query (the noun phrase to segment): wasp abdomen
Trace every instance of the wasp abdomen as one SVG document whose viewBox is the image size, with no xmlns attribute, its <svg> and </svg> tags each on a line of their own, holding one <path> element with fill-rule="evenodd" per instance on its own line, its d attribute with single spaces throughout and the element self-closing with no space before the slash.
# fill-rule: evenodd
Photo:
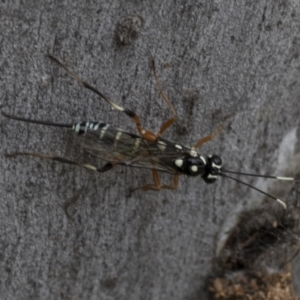
<svg viewBox="0 0 300 300">
<path fill-rule="evenodd" d="M 94 130 L 98 130 L 104 127 L 108 128 L 109 126 L 109 124 L 102 122 L 79 122 L 75 124 L 74 124 L 72 129 L 78 134 L 83 134 L 87 132 L 87 131 Z"/>
</svg>

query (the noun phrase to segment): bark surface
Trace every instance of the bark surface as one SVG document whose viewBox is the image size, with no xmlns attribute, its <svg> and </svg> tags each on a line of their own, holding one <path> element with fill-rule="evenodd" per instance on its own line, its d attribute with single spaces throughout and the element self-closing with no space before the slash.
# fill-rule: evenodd
<svg viewBox="0 0 300 300">
<path fill-rule="evenodd" d="M 190 145 L 214 130 L 228 114 L 234 114 L 218 137 L 201 148 L 203 155 L 214 153 L 220 155 L 228 169 L 273 174 L 280 171 L 282 176 L 297 174 L 297 129 L 300 112 L 300 57 L 300 4 L 296 1 L 152 1 L 69 1 L 2 1 L 0 5 L 0 108 L 7 113 L 25 117 L 64 123 L 83 121 L 104 121 L 135 133 L 135 128 L 127 116 L 113 110 L 96 95 L 80 86 L 45 55 L 49 52 L 66 63 L 69 67 L 120 105 L 136 111 L 146 128 L 157 132 L 161 124 L 172 115 L 159 95 L 149 65 L 149 60 L 154 57 L 157 67 L 157 72 L 163 87 L 179 116 L 178 123 L 166 131 L 164 137 L 182 144 Z M 262 196 L 233 181 L 221 178 L 213 185 L 207 185 L 199 178 L 181 178 L 177 191 L 145 192 L 139 191 L 127 198 L 128 189 L 151 182 L 150 171 L 121 167 L 100 175 L 77 167 L 29 157 L 8 158 L 1 154 L 0 193 L 0 295 L 4 299 L 206 299 L 205 284 L 224 224 L 237 208 L 262 201 Z M 90 157 L 83 156 L 76 137 L 66 129 L 52 128 L 9 120 L 1 116 L 1 153 L 23 151 L 58 155 L 66 158 L 87 161 Z M 296 186 L 286 185 L 279 187 L 275 184 L 250 178 L 244 180 L 274 193 L 285 200 L 296 199 L 299 191 Z M 294 129 L 296 138 L 286 144 L 295 147 L 290 156 L 285 154 L 283 140 Z M 167 184 L 172 180 L 170 176 L 163 175 L 160 180 Z M 75 201 L 71 201 L 79 188 L 85 188 Z"/>
</svg>

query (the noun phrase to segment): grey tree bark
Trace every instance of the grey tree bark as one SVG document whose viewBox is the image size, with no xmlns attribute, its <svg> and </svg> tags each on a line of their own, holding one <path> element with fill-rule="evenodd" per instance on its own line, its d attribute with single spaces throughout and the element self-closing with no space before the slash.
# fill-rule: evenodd
<svg viewBox="0 0 300 300">
<path fill-rule="evenodd" d="M 51 53 L 120 105 L 135 110 L 141 118 L 145 127 L 156 132 L 163 121 L 170 117 L 170 112 L 159 96 L 149 66 L 149 59 L 155 58 L 159 78 L 179 117 L 179 122 L 165 133 L 164 137 L 179 143 L 191 145 L 202 137 L 212 132 L 228 114 L 234 113 L 219 136 L 199 150 L 204 154 L 219 153 L 228 169 L 272 174 L 280 169 L 284 176 L 298 172 L 296 155 L 286 156 L 281 148 L 284 137 L 298 126 L 300 111 L 299 96 L 300 60 L 299 56 L 300 36 L 300 5 L 298 1 L 139 1 L 48 1 L 43 3 L 32 0 L 21 2 L 2 1 L 0 5 L 0 103 L 2 111 L 24 117 L 68 123 L 83 120 L 102 120 L 135 133 L 135 129 L 129 118 L 115 111 L 95 95 L 81 87 L 61 69 L 44 55 Z M 1 260 L 0 285 L 1 299 L 206 299 L 205 283 L 220 238 L 218 234 L 237 207 L 263 200 L 262 196 L 230 180 L 220 179 L 215 185 L 207 185 L 199 178 L 181 178 L 177 191 L 137 192 L 127 198 L 128 188 L 151 182 L 150 172 L 136 169 L 120 167 L 101 175 L 73 166 L 22 156 L 10 159 L 1 154 L 0 193 L 0 218 L 1 222 L 0 247 Z M 58 155 L 71 159 L 83 159 L 75 138 L 66 130 L 17 122 L 1 117 L 1 153 L 23 151 Z M 251 178 L 246 182 L 266 188 L 276 189 L 274 185 Z M 289 199 L 291 185 L 278 189 L 278 196 Z M 70 200 L 78 188 L 84 188 L 79 198 L 69 205 Z M 161 180 L 167 183 L 172 179 L 164 174 Z M 297 197 L 297 187 L 294 186 L 292 197 Z"/>
</svg>

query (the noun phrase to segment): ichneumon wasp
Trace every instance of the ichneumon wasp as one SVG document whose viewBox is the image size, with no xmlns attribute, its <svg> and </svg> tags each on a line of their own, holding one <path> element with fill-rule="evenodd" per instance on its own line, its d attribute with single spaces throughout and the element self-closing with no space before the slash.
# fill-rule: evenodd
<svg viewBox="0 0 300 300">
<path fill-rule="evenodd" d="M 219 176 L 225 177 L 247 186 L 277 201 L 286 209 L 286 204 L 281 200 L 272 195 L 227 174 L 228 173 L 249 176 L 291 181 L 296 179 L 292 177 L 284 177 L 268 176 L 230 171 L 223 168 L 222 161 L 218 155 L 209 155 L 205 157 L 199 154 L 196 149 L 205 143 L 211 140 L 221 132 L 224 123 L 230 116 L 226 117 L 221 125 L 211 134 L 199 140 L 191 147 L 187 147 L 162 138 L 163 133 L 177 120 L 177 115 L 172 105 L 163 90 L 157 76 L 154 61 L 151 61 L 151 68 L 153 71 L 155 81 L 160 94 L 168 106 L 173 116 L 162 124 L 157 134 L 145 129 L 142 125 L 137 114 L 116 104 L 111 99 L 82 79 L 52 55 L 47 56 L 63 68 L 69 75 L 77 80 L 79 84 L 97 94 L 113 108 L 128 115 L 135 124 L 139 135 L 123 131 L 103 122 L 81 122 L 74 124 L 55 123 L 51 122 L 30 119 L 14 116 L 1 112 L 5 117 L 21 121 L 49 126 L 53 126 L 70 128 L 82 138 L 81 147 L 91 154 L 100 158 L 106 162 L 105 166 L 99 167 L 89 164 L 85 164 L 59 157 L 35 153 L 19 152 L 6 155 L 11 157 L 19 155 L 28 155 L 58 161 L 62 163 L 75 165 L 99 172 L 105 172 L 119 165 L 151 169 L 154 183 L 144 185 L 131 190 L 134 191 L 139 189 L 146 190 L 175 189 L 177 188 L 180 175 L 195 176 L 199 176 L 207 183 L 212 183 L 216 181 Z M 165 172 L 173 175 L 173 181 L 172 185 L 161 185 L 158 172 Z"/>
</svg>

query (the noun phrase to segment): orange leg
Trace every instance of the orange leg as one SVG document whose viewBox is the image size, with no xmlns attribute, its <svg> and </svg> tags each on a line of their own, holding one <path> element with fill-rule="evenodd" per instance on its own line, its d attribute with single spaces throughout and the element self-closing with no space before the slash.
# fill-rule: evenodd
<svg viewBox="0 0 300 300">
<path fill-rule="evenodd" d="M 193 147 L 193 148 L 197 148 L 201 146 L 209 141 L 210 141 L 216 137 L 222 130 L 225 122 L 234 115 L 232 114 L 230 114 L 225 117 L 223 121 L 211 135 L 206 136 L 198 141 Z"/>
<path fill-rule="evenodd" d="M 178 186 L 179 179 L 179 175 L 174 175 L 173 180 L 173 184 L 171 185 L 161 185 L 160 183 L 159 176 L 157 170 L 153 169 L 152 170 L 152 175 L 154 183 L 155 184 L 147 184 L 143 186 L 131 189 L 130 194 L 130 195 L 135 191 L 140 189 L 145 191 L 147 190 L 151 190 L 158 191 L 162 189 L 176 189 Z"/>
</svg>

